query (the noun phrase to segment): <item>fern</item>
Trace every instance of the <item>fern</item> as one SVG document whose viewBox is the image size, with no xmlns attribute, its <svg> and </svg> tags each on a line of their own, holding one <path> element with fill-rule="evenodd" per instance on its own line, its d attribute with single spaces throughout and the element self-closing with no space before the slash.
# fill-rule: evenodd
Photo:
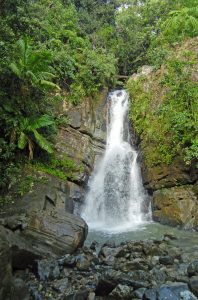
<svg viewBox="0 0 198 300">
<path fill-rule="evenodd" d="M 53 153 L 53 149 L 49 142 L 40 134 L 39 134 L 37 130 L 33 130 L 33 131 L 36 141 L 41 148 L 51 154 Z"/>
</svg>

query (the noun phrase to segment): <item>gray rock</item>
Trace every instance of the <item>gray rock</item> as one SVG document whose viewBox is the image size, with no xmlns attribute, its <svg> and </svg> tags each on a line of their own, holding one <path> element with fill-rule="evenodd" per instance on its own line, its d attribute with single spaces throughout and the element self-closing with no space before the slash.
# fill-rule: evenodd
<svg viewBox="0 0 198 300">
<path fill-rule="evenodd" d="M 189 287 L 190 285 L 190 289 L 198 298 L 198 276 L 194 276 L 190 278 Z"/>
<path fill-rule="evenodd" d="M 164 265 L 173 265 L 174 263 L 174 258 L 168 255 L 167 256 L 163 256 L 159 257 L 159 262 Z"/>
<path fill-rule="evenodd" d="M 157 290 L 155 289 L 147 289 L 144 294 L 143 299 L 146 300 L 157 300 Z"/>
<path fill-rule="evenodd" d="M 60 274 L 60 271 L 59 266 L 57 261 L 53 260 L 50 261 L 46 260 L 42 260 L 38 261 L 38 270 L 37 270 L 39 278 L 44 281 L 49 279 L 51 280 L 59 278 Z"/>
<path fill-rule="evenodd" d="M 109 299 L 113 299 L 122 300 L 126 299 L 127 300 L 131 298 L 132 288 L 129 287 L 125 285 L 118 284 L 114 290 L 113 288 L 113 290 L 109 295 Z"/>
<path fill-rule="evenodd" d="M 138 288 L 140 289 L 136 289 L 132 294 L 132 297 L 135 298 L 139 299 L 143 299 L 143 296 L 146 290 L 146 288 Z"/>
<path fill-rule="evenodd" d="M 68 254 L 64 255 L 66 256 L 61 257 L 58 261 L 59 265 L 62 266 L 72 268 L 76 265 L 76 257 L 72 255 Z"/>
<path fill-rule="evenodd" d="M 180 300 L 179 296 L 172 292 L 169 288 L 165 287 L 164 287 L 160 288 L 160 289 L 158 293 L 158 298 L 156 299 L 161 300 Z"/>
<path fill-rule="evenodd" d="M 11 299 L 14 300 L 29 300 L 30 298 L 30 294 L 28 288 L 25 283 L 21 278 L 16 278 L 13 280 L 13 284 L 11 294 Z"/>
<path fill-rule="evenodd" d="M 181 293 L 189 291 L 188 285 L 186 283 L 180 282 L 173 282 L 171 283 L 162 285 L 159 290 L 158 292 L 159 298 L 159 300 L 163 300 L 167 299 L 174 300 L 180 300 L 181 298 Z"/>
<path fill-rule="evenodd" d="M 91 263 L 90 262 L 86 257 L 85 255 L 78 255 L 76 258 L 76 266 L 78 270 L 83 271 L 88 271 L 90 267 Z"/>
<path fill-rule="evenodd" d="M 66 290 L 68 286 L 68 280 L 67 278 L 63 278 L 63 279 L 58 280 L 54 282 L 53 287 L 54 290 L 60 293 L 63 293 L 65 290 L 66 292 Z"/>
<path fill-rule="evenodd" d="M 194 262 L 190 263 L 187 269 L 188 275 L 191 276 L 198 275 L 198 260 L 196 261 L 192 261 Z"/>
<path fill-rule="evenodd" d="M 87 300 L 88 294 L 89 294 L 87 290 L 82 290 L 84 291 L 79 291 L 66 296 L 64 296 L 63 300 Z"/>
</svg>

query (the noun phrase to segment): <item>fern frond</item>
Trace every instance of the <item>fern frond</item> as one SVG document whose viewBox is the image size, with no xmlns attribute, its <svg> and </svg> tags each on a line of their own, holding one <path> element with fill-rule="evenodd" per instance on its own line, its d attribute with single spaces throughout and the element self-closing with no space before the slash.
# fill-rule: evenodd
<svg viewBox="0 0 198 300">
<path fill-rule="evenodd" d="M 55 89 L 60 90 L 60 87 L 56 84 L 52 82 L 45 80 L 40 80 L 41 87 L 42 86 L 43 86 L 48 89 Z"/>
<path fill-rule="evenodd" d="M 30 123 L 28 128 L 30 131 L 44 127 L 51 126 L 49 125 L 54 125 L 54 120 L 48 115 L 44 115 L 40 117 L 35 119 L 32 121 Z"/>
<path fill-rule="evenodd" d="M 52 147 L 50 143 L 40 134 L 39 134 L 37 130 L 33 130 L 34 136 L 36 141 L 41 148 L 51 154 L 54 152 Z"/>
<path fill-rule="evenodd" d="M 27 136 L 23 133 L 25 132 L 21 132 L 19 137 L 18 144 L 18 148 L 22 150 L 26 147 L 27 143 Z"/>
<path fill-rule="evenodd" d="M 21 75 L 21 71 L 15 63 L 11 63 L 10 66 L 10 68 L 15 75 L 17 75 L 20 79 Z"/>
</svg>

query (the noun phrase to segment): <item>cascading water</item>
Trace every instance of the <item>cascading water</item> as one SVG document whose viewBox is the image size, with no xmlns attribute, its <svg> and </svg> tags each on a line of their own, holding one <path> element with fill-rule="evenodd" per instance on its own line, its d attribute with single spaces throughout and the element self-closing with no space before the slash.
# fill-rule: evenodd
<svg viewBox="0 0 198 300">
<path fill-rule="evenodd" d="M 150 218 L 148 204 L 145 212 L 146 203 L 148 203 L 148 199 L 142 184 L 140 171 L 137 162 L 138 153 L 132 148 L 129 141 L 130 137 L 129 133 L 128 116 L 128 95 L 126 91 L 121 90 L 112 92 L 109 96 L 108 101 L 107 141 L 106 150 L 104 156 L 96 168 L 96 170 L 90 180 L 89 185 L 89 191 L 86 198 L 85 205 L 82 212 L 82 216 L 86 221 L 91 229 L 104 230 L 114 232 L 132 230 Z"/>
</svg>

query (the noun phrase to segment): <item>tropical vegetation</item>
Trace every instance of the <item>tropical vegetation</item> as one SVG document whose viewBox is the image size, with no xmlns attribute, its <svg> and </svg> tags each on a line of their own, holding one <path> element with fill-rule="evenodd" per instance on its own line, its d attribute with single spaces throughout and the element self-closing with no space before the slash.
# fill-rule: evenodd
<svg viewBox="0 0 198 300">
<path fill-rule="evenodd" d="M 21 166 L 29 161 L 39 166 L 49 164 L 49 170 L 58 165 L 54 163 L 53 135 L 61 122 L 60 118 L 56 115 L 57 107 L 64 101 L 71 102 L 74 106 L 83 101 L 88 97 L 94 101 L 104 86 L 111 88 L 122 83 L 118 81 L 122 76 L 126 77 L 137 71 L 142 65 L 151 64 L 157 69 L 165 62 L 168 72 L 164 76 L 159 84 L 166 86 L 168 92 L 163 104 L 157 111 L 148 112 L 152 97 L 142 92 L 138 82 L 135 87 L 130 81 L 127 86 L 135 104 L 132 109 L 132 119 L 137 131 L 140 135 L 147 134 L 146 123 L 152 124 L 148 138 L 153 134 L 158 122 L 164 122 L 164 130 L 154 144 L 160 143 L 162 149 L 156 150 L 159 159 L 170 163 L 169 150 L 172 149 L 171 158 L 182 149 L 185 153 L 184 158 L 188 163 L 197 156 L 197 138 L 194 132 L 197 127 L 197 88 L 190 78 L 190 71 L 186 71 L 186 65 L 194 64 L 195 57 L 188 59 L 171 57 L 175 47 L 190 38 L 196 37 L 198 33 L 198 9 L 197 0 L 125 0 L 41 0 L 37 1 L 29 0 L 25 1 L 17 0 L 0 0 L 0 79 L 1 83 L 0 92 L 0 174 L 2 179 L 0 185 L 1 192 L 6 192 Z M 75 168 L 71 162 L 67 165 L 68 173 Z M 167 145 L 167 135 L 172 141 Z"/>
</svg>

